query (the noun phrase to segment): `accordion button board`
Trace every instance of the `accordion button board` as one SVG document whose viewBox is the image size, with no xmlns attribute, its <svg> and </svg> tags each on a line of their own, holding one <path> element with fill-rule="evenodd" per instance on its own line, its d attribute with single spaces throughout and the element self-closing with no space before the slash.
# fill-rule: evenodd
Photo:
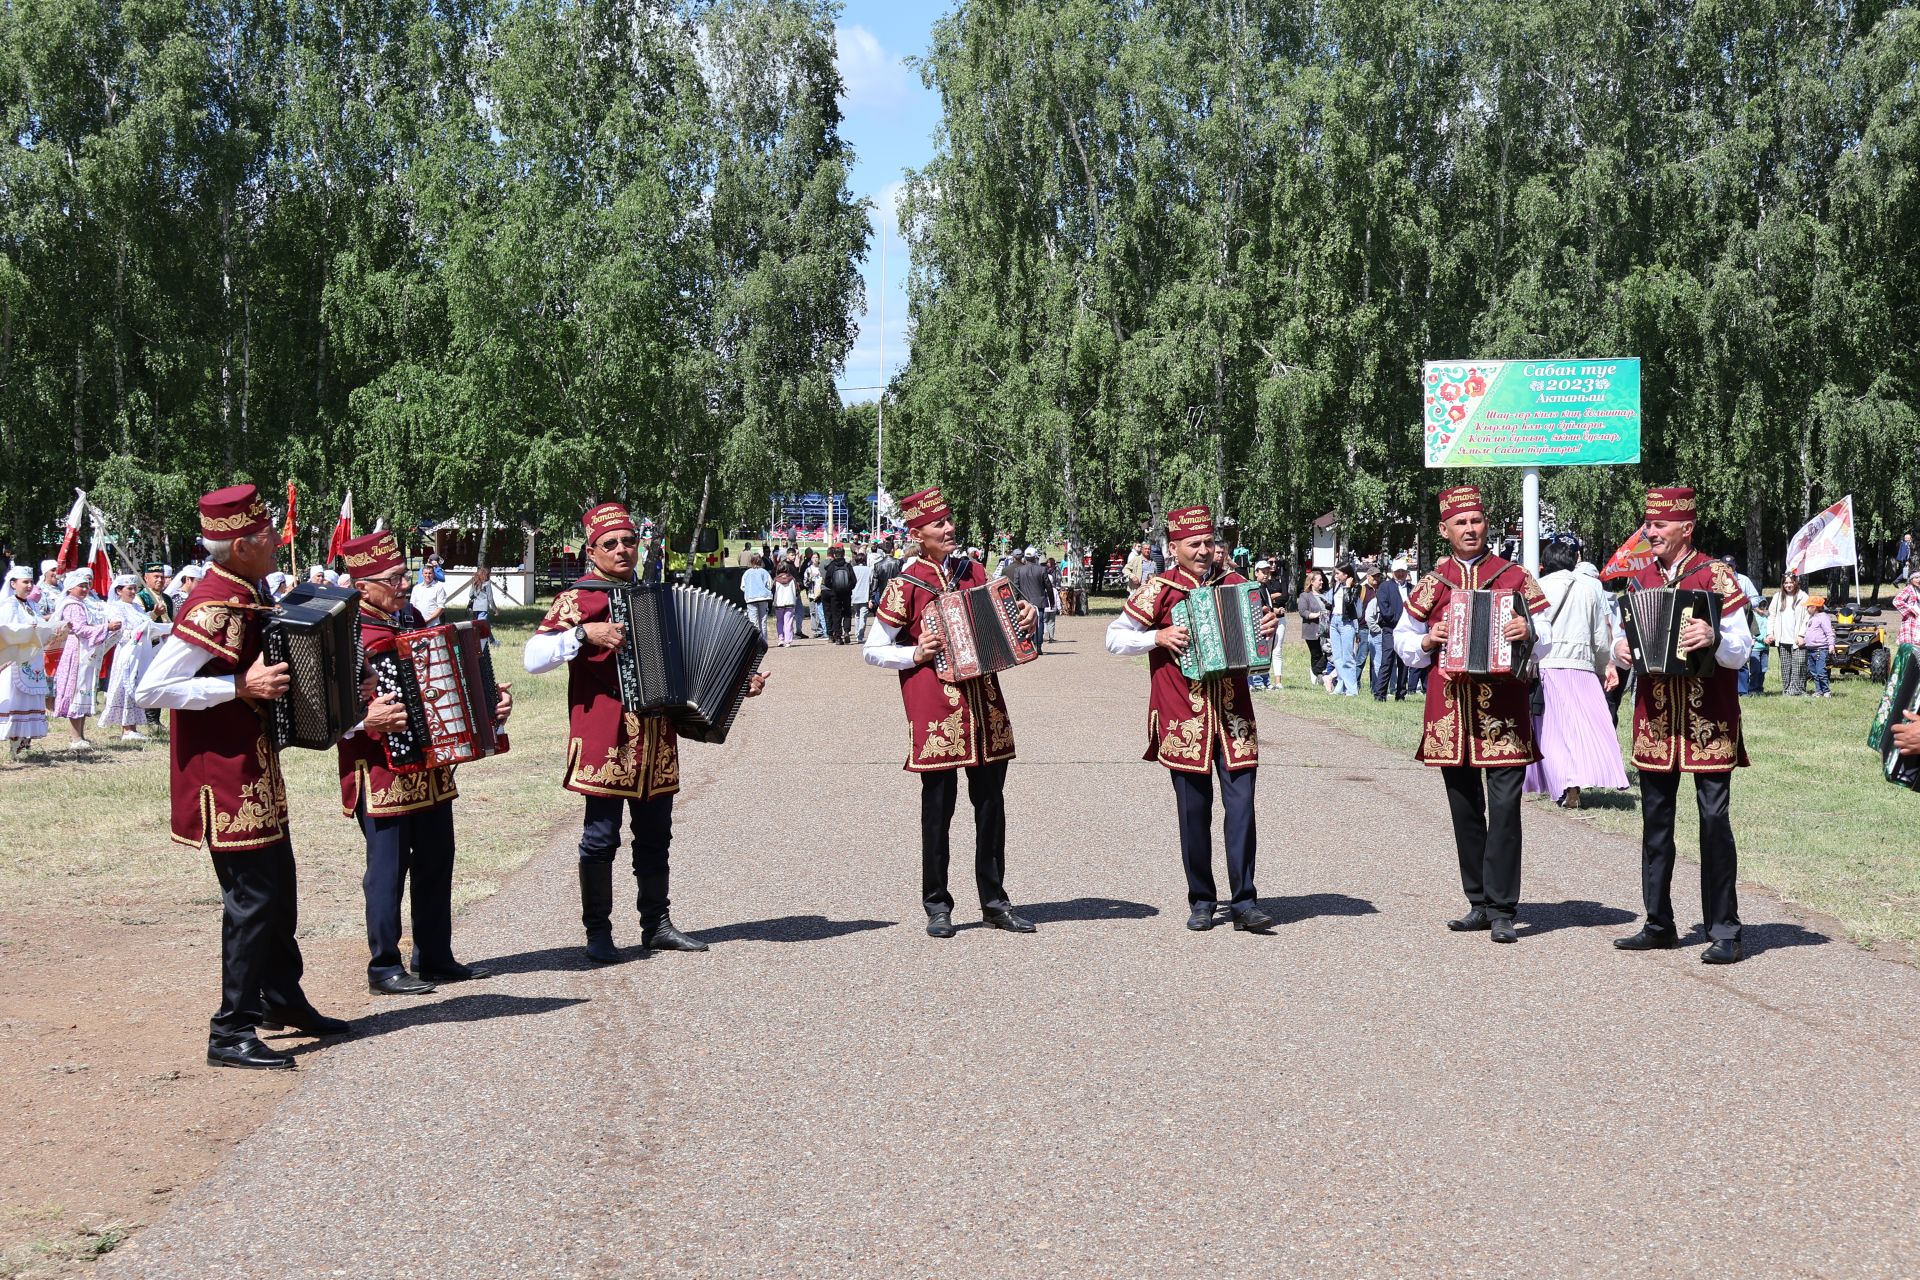
<svg viewBox="0 0 1920 1280">
<path fill-rule="evenodd" d="M 486 622 L 461 622 L 399 634 L 367 657 L 379 694 L 395 696 L 407 714 L 408 728 L 387 734 L 382 742 L 391 770 L 402 775 L 507 753 L 508 736 L 496 726 L 493 713 L 498 704 L 498 692 L 486 639 L 489 633 Z"/>
<path fill-rule="evenodd" d="M 289 686 L 285 696 L 267 705 L 267 733 L 275 748 L 330 749 L 360 719 L 359 678 L 361 659 L 358 618 L 360 595 L 356 590 L 304 583 L 293 589 L 266 615 L 262 637 L 262 654 L 269 663 L 287 663 Z"/>
</svg>

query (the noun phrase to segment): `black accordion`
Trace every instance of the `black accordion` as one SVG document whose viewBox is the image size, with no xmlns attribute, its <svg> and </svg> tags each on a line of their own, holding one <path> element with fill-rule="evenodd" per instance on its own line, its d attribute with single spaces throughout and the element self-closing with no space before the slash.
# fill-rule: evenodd
<svg viewBox="0 0 1920 1280">
<path fill-rule="evenodd" d="M 261 648 L 267 662 L 288 664 L 289 687 L 283 698 L 268 704 L 267 733 L 275 748 L 330 749 L 362 716 L 359 693 L 359 591 L 310 583 L 296 586 L 266 615 Z"/>
<path fill-rule="evenodd" d="M 1719 668 L 1715 657 L 1721 614 L 1721 598 L 1715 593 L 1699 589 L 1648 588 L 1625 591 L 1621 600 L 1621 620 L 1636 674 L 1643 676 L 1704 678 L 1714 675 Z M 1715 634 L 1712 644 L 1685 654 L 1680 652 L 1680 639 L 1685 623 L 1694 619 L 1704 620 Z"/>
<path fill-rule="evenodd" d="M 664 714 L 679 736 L 711 744 L 724 742 L 768 647 L 764 638 L 742 609 L 712 592 L 686 585 L 607 585 L 583 581 L 581 588 L 607 591 L 610 621 L 625 628 L 625 640 L 614 656 L 623 708 L 643 715 Z"/>
<path fill-rule="evenodd" d="M 489 624 L 482 621 L 443 625 L 400 633 L 367 649 L 367 664 L 375 678 L 377 694 L 394 696 L 407 713 L 408 728 L 386 734 L 382 744 L 391 769 L 397 774 L 415 773 L 507 753 L 509 745 L 506 733 L 495 725 L 499 694 L 488 646 Z"/>
</svg>

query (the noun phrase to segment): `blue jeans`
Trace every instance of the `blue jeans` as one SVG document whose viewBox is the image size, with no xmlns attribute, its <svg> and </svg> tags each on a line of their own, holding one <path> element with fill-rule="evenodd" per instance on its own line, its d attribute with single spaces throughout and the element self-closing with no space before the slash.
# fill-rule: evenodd
<svg viewBox="0 0 1920 1280">
<path fill-rule="evenodd" d="M 1806 676 L 1819 696 L 1825 696 L 1830 692 L 1828 670 L 1829 651 L 1822 649 L 1807 649 L 1806 654 Z"/>
<path fill-rule="evenodd" d="M 1356 653 L 1357 627 L 1354 623 L 1336 619 L 1330 626 L 1333 648 L 1333 666 L 1336 676 L 1336 692 L 1348 696 L 1358 696 L 1358 665 Z"/>
<path fill-rule="evenodd" d="M 817 600 L 812 603 L 812 615 L 815 626 L 815 633 L 817 638 L 826 638 L 828 634 L 824 600 Z"/>
</svg>

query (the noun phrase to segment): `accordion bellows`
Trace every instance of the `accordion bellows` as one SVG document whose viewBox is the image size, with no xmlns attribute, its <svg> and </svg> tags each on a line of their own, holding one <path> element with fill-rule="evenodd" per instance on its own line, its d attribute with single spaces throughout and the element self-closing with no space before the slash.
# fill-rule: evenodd
<svg viewBox="0 0 1920 1280">
<path fill-rule="evenodd" d="M 1524 596 L 1512 590 L 1451 591 L 1446 608 L 1448 634 L 1440 655 L 1439 667 L 1443 673 L 1487 677 L 1512 676 L 1524 672 L 1534 644 L 1531 638 L 1516 643 L 1505 640 L 1505 627 L 1515 617 L 1527 617 Z"/>
<path fill-rule="evenodd" d="M 292 589 L 266 617 L 261 649 L 267 662 L 288 664 L 289 687 L 284 697 L 268 704 L 267 733 L 275 748 L 329 749 L 362 717 L 359 693 L 359 591 L 323 585 L 302 584 Z"/>
<path fill-rule="evenodd" d="M 1695 619 L 1705 620 L 1717 636 L 1721 615 L 1721 598 L 1712 591 L 1681 588 L 1648 588 L 1626 591 L 1621 598 L 1621 622 L 1637 675 L 1650 676 L 1704 678 L 1714 675 L 1719 668 L 1715 656 L 1717 643 L 1682 655 L 1679 646 L 1681 632 L 1686 622 Z"/>
<path fill-rule="evenodd" d="M 712 743 L 724 742 L 767 649 L 765 639 L 740 607 L 711 592 L 686 585 L 647 584 L 609 589 L 609 620 L 625 628 L 626 638 L 614 657 L 623 707 L 638 714 L 664 714 L 681 737 Z"/>
<path fill-rule="evenodd" d="M 934 658 L 935 673 L 945 682 L 956 683 L 1030 662 L 1038 656 L 1037 645 L 1018 622 L 1018 603 L 1009 580 L 997 577 L 982 585 L 938 594 L 921 616 L 922 632 L 942 637 L 946 645 Z"/>
<path fill-rule="evenodd" d="M 507 753 L 508 736 L 497 728 L 494 716 L 499 696 L 486 639 L 490 632 L 485 622 L 462 622 L 400 633 L 368 651 L 367 660 L 379 694 L 395 696 L 407 713 L 408 728 L 387 734 L 382 744 L 391 769 L 397 774 L 415 773 Z"/>
<path fill-rule="evenodd" d="M 1896 649 L 1886 686 L 1868 736 L 1868 745 L 1881 754 L 1883 775 L 1888 782 L 1920 791 L 1920 757 L 1903 757 L 1894 741 L 1892 729 L 1909 712 L 1920 713 L 1920 651 L 1910 644 L 1902 644 Z"/>
<path fill-rule="evenodd" d="M 1260 635 L 1259 628 L 1263 608 L 1259 600 L 1257 583 L 1241 583 L 1195 588 L 1171 607 L 1171 623 L 1189 630 L 1189 644 L 1178 660 L 1180 671 L 1189 680 L 1271 669 L 1271 639 Z"/>
</svg>

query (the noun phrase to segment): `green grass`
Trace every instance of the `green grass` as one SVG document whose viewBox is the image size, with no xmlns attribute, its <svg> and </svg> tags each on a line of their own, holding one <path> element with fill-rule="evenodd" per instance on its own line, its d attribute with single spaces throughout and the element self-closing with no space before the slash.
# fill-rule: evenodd
<svg viewBox="0 0 1920 1280">
<path fill-rule="evenodd" d="M 1920 795 L 1885 783 L 1864 738 L 1881 690 L 1861 679 L 1836 680 L 1832 699 L 1784 698 L 1774 670 L 1768 696 L 1742 699 L 1744 735 L 1753 766 L 1737 772 L 1732 791 L 1732 815 L 1743 879 L 1767 886 L 1787 900 L 1834 917 L 1856 941 L 1920 963 L 1920 847 L 1910 835 L 1920 810 Z M 1304 645 L 1291 637 L 1284 650 L 1285 690 L 1259 695 L 1263 705 L 1340 727 L 1411 758 L 1422 722 L 1418 701 L 1377 703 L 1364 693 L 1358 698 L 1331 697 L 1302 685 L 1307 661 Z M 1638 793 L 1586 791 L 1577 819 L 1636 840 L 1641 835 Z M 1677 837 L 1683 857 L 1697 850 L 1697 816 L 1683 786 Z M 1624 759 L 1631 717 L 1623 705 L 1621 738 Z M 1636 885 L 1621 886 L 1626 899 L 1636 898 Z M 1544 796 L 1529 796 L 1529 805 L 1551 804 Z"/>
<path fill-rule="evenodd" d="M 98 749 L 80 757 L 62 751 L 71 734 L 60 721 L 29 762 L 0 769 L 0 910 L 42 913 L 86 908 L 133 925 L 150 923 L 169 908 L 216 903 L 219 894 L 206 855 L 174 844 L 168 838 L 168 749 L 163 741 L 123 745 L 89 725 Z M 459 848 L 455 884 L 456 907 L 485 896 L 530 856 L 558 816 L 577 807 L 560 788 L 566 716 L 566 677 L 561 671 L 531 678 L 519 666 L 524 642 L 543 611 L 524 608 L 495 618 L 503 647 L 496 651 L 499 678 L 514 687 L 509 754 L 463 767 L 458 775 L 462 794 L 454 809 Z M 289 750 L 281 757 L 288 786 L 294 846 L 300 869 L 302 936 L 349 936 L 363 929 L 361 882 L 365 848 L 355 823 L 341 814 L 334 751 Z"/>
</svg>

